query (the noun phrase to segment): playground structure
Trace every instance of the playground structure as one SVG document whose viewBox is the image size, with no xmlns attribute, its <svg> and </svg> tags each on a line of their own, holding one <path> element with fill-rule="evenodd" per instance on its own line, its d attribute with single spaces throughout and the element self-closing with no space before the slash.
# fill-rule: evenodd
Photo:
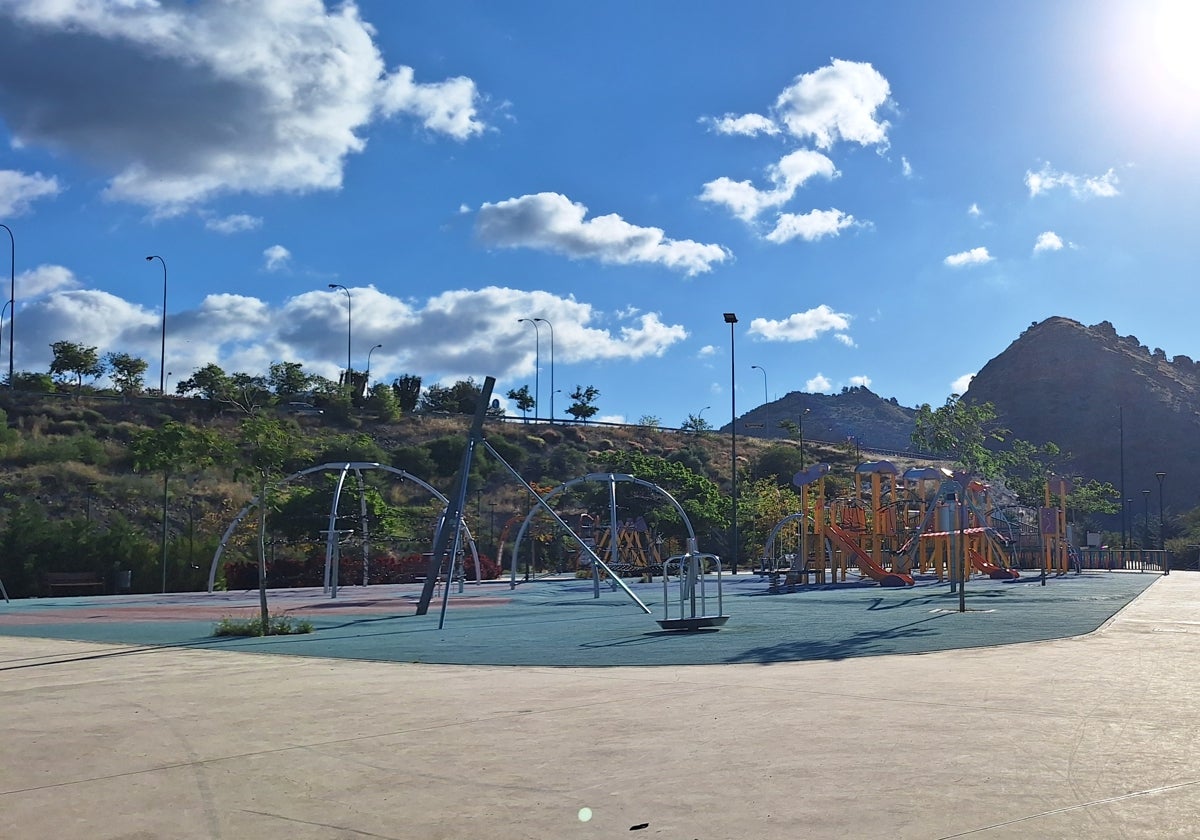
<svg viewBox="0 0 1200 840">
<path fill-rule="evenodd" d="M 336 472 L 337 477 L 332 496 L 327 524 L 319 533 L 325 538 L 325 563 L 322 590 L 332 598 L 337 598 L 340 583 L 339 572 L 342 541 L 349 536 L 355 539 L 362 552 L 362 586 L 368 583 L 371 541 L 365 494 L 364 471 L 381 470 L 417 485 L 445 506 L 448 499 L 430 484 L 400 469 L 373 462 L 346 462 L 321 464 L 298 471 L 278 481 L 273 486 L 274 490 L 300 479 L 317 473 Z M 237 513 L 222 535 L 211 562 L 207 585 L 207 592 L 213 593 L 222 558 L 237 528 L 251 512 L 259 509 L 262 497 L 256 496 Z M 337 529 L 339 505 L 349 475 L 355 476 L 358 495 L 359 511 L 356 529 Z M 466 540 L 459 544 L 469 548 L 475 567 L 475 582 L 479 583 L 481 578 L 479 555 L 475 541 L 463 523 Z M 437 521 L 435 533 L 441 529 L 444 522 L 444 511 Z M 461 563 L 461 551 L 455 555 Z"/>
<path fill-rule="evenodd" d="M 994 579 L 1017 580 L 1021 568 L 1041 569 L 1045 574 L 1064 574 L 1073 560 L 1064 500 L 1070 484 L 1059 476 L 1047 480 L 1043 507 L 1031 510 L 997 509 L 987 483 L 940 468 L 922 467 L 901 472 L 889 461 L 861 463 L 853 473 L 853 488 L 848 495 L 827 499 L 826 478 L 831 468 L 823 463 L 795 475 L 792 483 L 801 490 L 801 511 L 783 517 L 769 532 L 758 573 L 769 578 L 773 587 L 846 582 L 848 569 L 856 569 L 859 577 L 889 587 L 914 586 L 916 574 L 957 583 L 978 572 Z M 1052 506 L 1052 494 L 1058 498 L 1058 507 Z"/>
<path fill-rule="evenodd" d="M 592 559 L 595 555 L 603 558 L 606 571 L 622 577 L 640 577 L 645 583 L 665 573 L 666 564 L 663 559 L 664 541 L 653 533 L 643 517 L 619 519 L 617 488 L 623 484 L 648 490 L 655 496 L 666 500 L 680 518 L 687 533 L 688 555 L 696 553 L 696 536 L 692 525 L 683 508 L 674 497 L 660 486 L 628 474 L 612 473 L 592 473 L 564 483 L 539 498 L 545 504 L 585 483 L 607 484 L 609 522 L 606 528 L 598 515 L 583 513 L 578 516 L 577 535 L 581 548 L 576 557 L 577 567 L 599 574 Z M 536 505 L 528 512 L 517 533 L 512 547 L 510 588 L 516 586 L 520 547 L 539 509 Z"/>
</svg>

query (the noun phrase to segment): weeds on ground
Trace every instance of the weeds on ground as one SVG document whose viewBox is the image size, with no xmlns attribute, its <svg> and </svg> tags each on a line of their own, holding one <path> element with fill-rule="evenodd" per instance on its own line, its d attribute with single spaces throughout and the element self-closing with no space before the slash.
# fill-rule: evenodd
<svg viewBox="0 0 1200 840">
<path fill-rule="evenodd" d="M 261 617 L 247 618 L 239 618 L 227 617 L 220 620 L 214 627 L 212 636 L 251 636 L 304 634 L 313 632 L 314 628 L 312 623 L 306 620 L 299 620 L 284 616 L 273 616 L 268 619 L 265 634 Z"/>
</svg>

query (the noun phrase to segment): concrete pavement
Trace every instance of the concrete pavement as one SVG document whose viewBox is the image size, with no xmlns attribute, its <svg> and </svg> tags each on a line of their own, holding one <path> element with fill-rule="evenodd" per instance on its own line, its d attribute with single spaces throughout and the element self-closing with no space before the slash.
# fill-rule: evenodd
<svg viewBox="0 0 1200 840">
<path fill-rule="evenodd" d="M 1083 637 L 925 654 L 766 664 L 577 668 L 422 665 L 168 648 L 137 648 L 33 638 L 0 637 L 0 688 L 5 730 L 0 778 L 0 834 L 22 838 L 606 838 L 610 837 L 717 838 L 1193 838 L 1200 835 L 1200 730 L 1194 697 L 1200 689 L 1200 575 L 1178 573 L 1160 579 L 1100 630 Z"/>
</svg>

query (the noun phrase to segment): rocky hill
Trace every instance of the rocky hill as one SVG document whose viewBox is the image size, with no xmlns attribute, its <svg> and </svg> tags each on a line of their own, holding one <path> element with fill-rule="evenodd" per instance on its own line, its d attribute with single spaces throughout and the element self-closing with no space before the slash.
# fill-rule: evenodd
<svg viewBox="0 0 1200 840">
<path fill-rule="evenodd" d="M 779 399 L 739 415 L 738 432 L 747 436 L 778 439 L 789 437 L 789 432 L 781 424 L 789 421 L 801 426 L 806 440 L 838 443 L 849 440 L 856 441 L 864 449 L 911 450 L 910 439 L 914 423 L 915 410 L 899 405 L 895 398 L 885 399 L 862 387 L 850 387 L 838 394 L 816 394 L 792 392 Z M 728 435 L 729 427 L 727 423 L 721 430 Z"/>
<path fill-rule="evenodd" d="M 1155 472 L 1165 472 L 1164 497 L 1167 508 L 1181 512 L 1200 503 L 1200 485 L 1191 480 L 1200 465 L 1200 365 L 1185 355 L 1168 358 L 1162 349 L 1150 349 L 1133 336 L 1120 336 L 1109 321 L 1088 327 L 1068 318 L 1054 317 L 1032 325 L 976 375 L 963 399 L 994 403 L 1001 422 L 1017 437 L 1037 443 L 1052 441 L 1071 454 L 1071 464 L 1085 475 L 1110 482 L 1120 490 L 1124 476 L 1124 496 L 1134 499 L 1134 515 L 1143 515 L 1143 490 L 1151 490 L 1152 511 L 1158 508 L 1158 483 Z"/>
</svg>

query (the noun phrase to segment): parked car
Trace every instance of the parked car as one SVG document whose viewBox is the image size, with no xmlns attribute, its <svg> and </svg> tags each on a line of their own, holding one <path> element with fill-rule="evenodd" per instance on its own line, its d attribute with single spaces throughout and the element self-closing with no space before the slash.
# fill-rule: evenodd
<svg viewBox="0 0 1200 840">
<path fill-rule="evenodd" d="M 324 411 L 309 403 L 301 402 L 288 402 L 281 409 L 286 413 L 305 416 L 313 416 L 322 415 Z"/>
</svg>

